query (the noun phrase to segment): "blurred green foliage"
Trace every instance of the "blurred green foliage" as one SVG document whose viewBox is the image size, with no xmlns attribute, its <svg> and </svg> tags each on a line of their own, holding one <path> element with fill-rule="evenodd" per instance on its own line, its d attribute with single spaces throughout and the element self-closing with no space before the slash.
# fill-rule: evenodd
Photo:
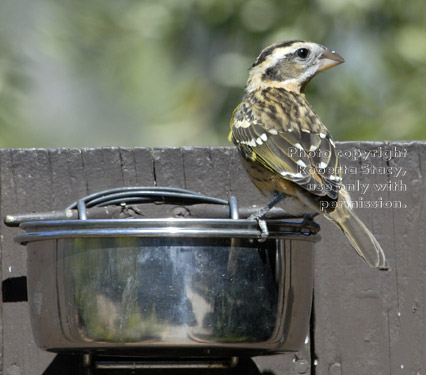
<svg viewBox="0 0 426 375">
<path fill-rule="evenodd" d="M 315 78 L 306 89 L 308 98 L 336 140 L 369 140 L 424 139 L 426 134 L 426 8 L 424 0 L 258 0 L 138 0 L 76 0 L 72 1 L 38 0 L 2 0 L 0 6 L 0 147 L 104 146 L 108 145 L 141 146 L 226 145 L 230 116 L 241 98 L 249 67 L 262 48 L 274 42 L 296 38 L 315 41 L 334 49 L 346 58 L 346 63 Z"/>
</svg>

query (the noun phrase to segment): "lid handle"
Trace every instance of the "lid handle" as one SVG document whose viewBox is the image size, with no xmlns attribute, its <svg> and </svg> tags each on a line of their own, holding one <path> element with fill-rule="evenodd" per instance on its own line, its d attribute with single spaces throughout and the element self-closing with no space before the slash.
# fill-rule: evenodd
<svg viewBox="0 0 426 375">
<path fill-rule="evenodd" d="M 222 199 L 211 197 L 184 189 L 165 187 L 157 187 L 125 187 L 106 190 L 95 193 L 82 198 L 67 207 L 66 210 L 77 209 L 81 220 L 87 220 L 87 209 L 93 207 L 101 207 L 109 205 L 118 205 L 130 203 L 134 204 L 151 203 L 159 202 L 173 204 L 173 203 L 186 204 L 207 203 L 225 205 L 229 205 L 231 217 L 236 215 L 238 218 L 238 209 L 236 205 L 236 199 L 231 197 L 232 203 Z"/>
</svg>

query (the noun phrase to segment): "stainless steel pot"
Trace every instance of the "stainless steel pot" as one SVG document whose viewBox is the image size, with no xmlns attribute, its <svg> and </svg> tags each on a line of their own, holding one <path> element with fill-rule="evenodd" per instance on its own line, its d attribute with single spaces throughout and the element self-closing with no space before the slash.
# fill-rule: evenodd
<svg viewBox="0 0 426 375">
<path fill-rule="evenodd" d="M 15 239 L 28 247 L 28 292 L 32 326 L 36 341 L 40 347 L 51 351 L 100 352 L 156 356 L 261 354 L 266 351 L 297 351 L 305 340 L 309 323 L 312 295 L 312 261 L 314 242 L 318 240 L 317 226 L 302 219 L 267 221 L 270 237 L 260 243 L 261 234 L 256 221 L 241 219 L 209 219 L 161 218 L 157 219 L 102 219 L 46 220 L 21 223 L 24 232 Z"/>
</svg>

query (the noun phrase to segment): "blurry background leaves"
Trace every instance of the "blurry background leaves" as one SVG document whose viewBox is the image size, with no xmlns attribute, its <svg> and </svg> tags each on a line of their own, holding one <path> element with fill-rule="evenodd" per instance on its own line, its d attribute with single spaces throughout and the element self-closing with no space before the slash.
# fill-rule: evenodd
<svg viewBox="0 0 426 375">
<path fill-rule="evenodd" d="M 322 119 L 337 140 L 369 140 L 424 139 L 426 135 L 426 14 L 424 0 L 250 0 L 138 0 L 1 0 L 0 5 L 0 147 L 9 147 L 160 146 L 199 145 L 226 145 L 230 117 L 235 106 L 239 103 L 250 65 L 263 47 L 275 42 L 294 38 L 316 41 L 338 51 L 346 60 L 346 64 L 319 76 L 308 85 L 307 96 Z"/>
</svg>

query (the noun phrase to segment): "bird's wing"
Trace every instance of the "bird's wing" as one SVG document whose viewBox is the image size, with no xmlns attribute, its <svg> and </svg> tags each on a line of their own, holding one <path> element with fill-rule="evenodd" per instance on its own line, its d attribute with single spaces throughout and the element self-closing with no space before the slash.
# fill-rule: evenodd
<svg viewBox="0 0 426 375">
<path fill-rule="evenodd" d="M 268 106 L 263 102 L 248 103 L 244 102 L 239 105 L 234 112 L 231 124 L 231 134 L 233 140 L 245 157 L 255 162 L 261 163 L 264 167 L 297 184 L 315 195 L 328 196 L 336 200 L 341 184 L 341 169 L 334 144 L 328 131 L 306 101 L 307 106 L 299 107 L 296 112 L 293 108 L 287 111 L 281 106 Z"/>
</svg>

